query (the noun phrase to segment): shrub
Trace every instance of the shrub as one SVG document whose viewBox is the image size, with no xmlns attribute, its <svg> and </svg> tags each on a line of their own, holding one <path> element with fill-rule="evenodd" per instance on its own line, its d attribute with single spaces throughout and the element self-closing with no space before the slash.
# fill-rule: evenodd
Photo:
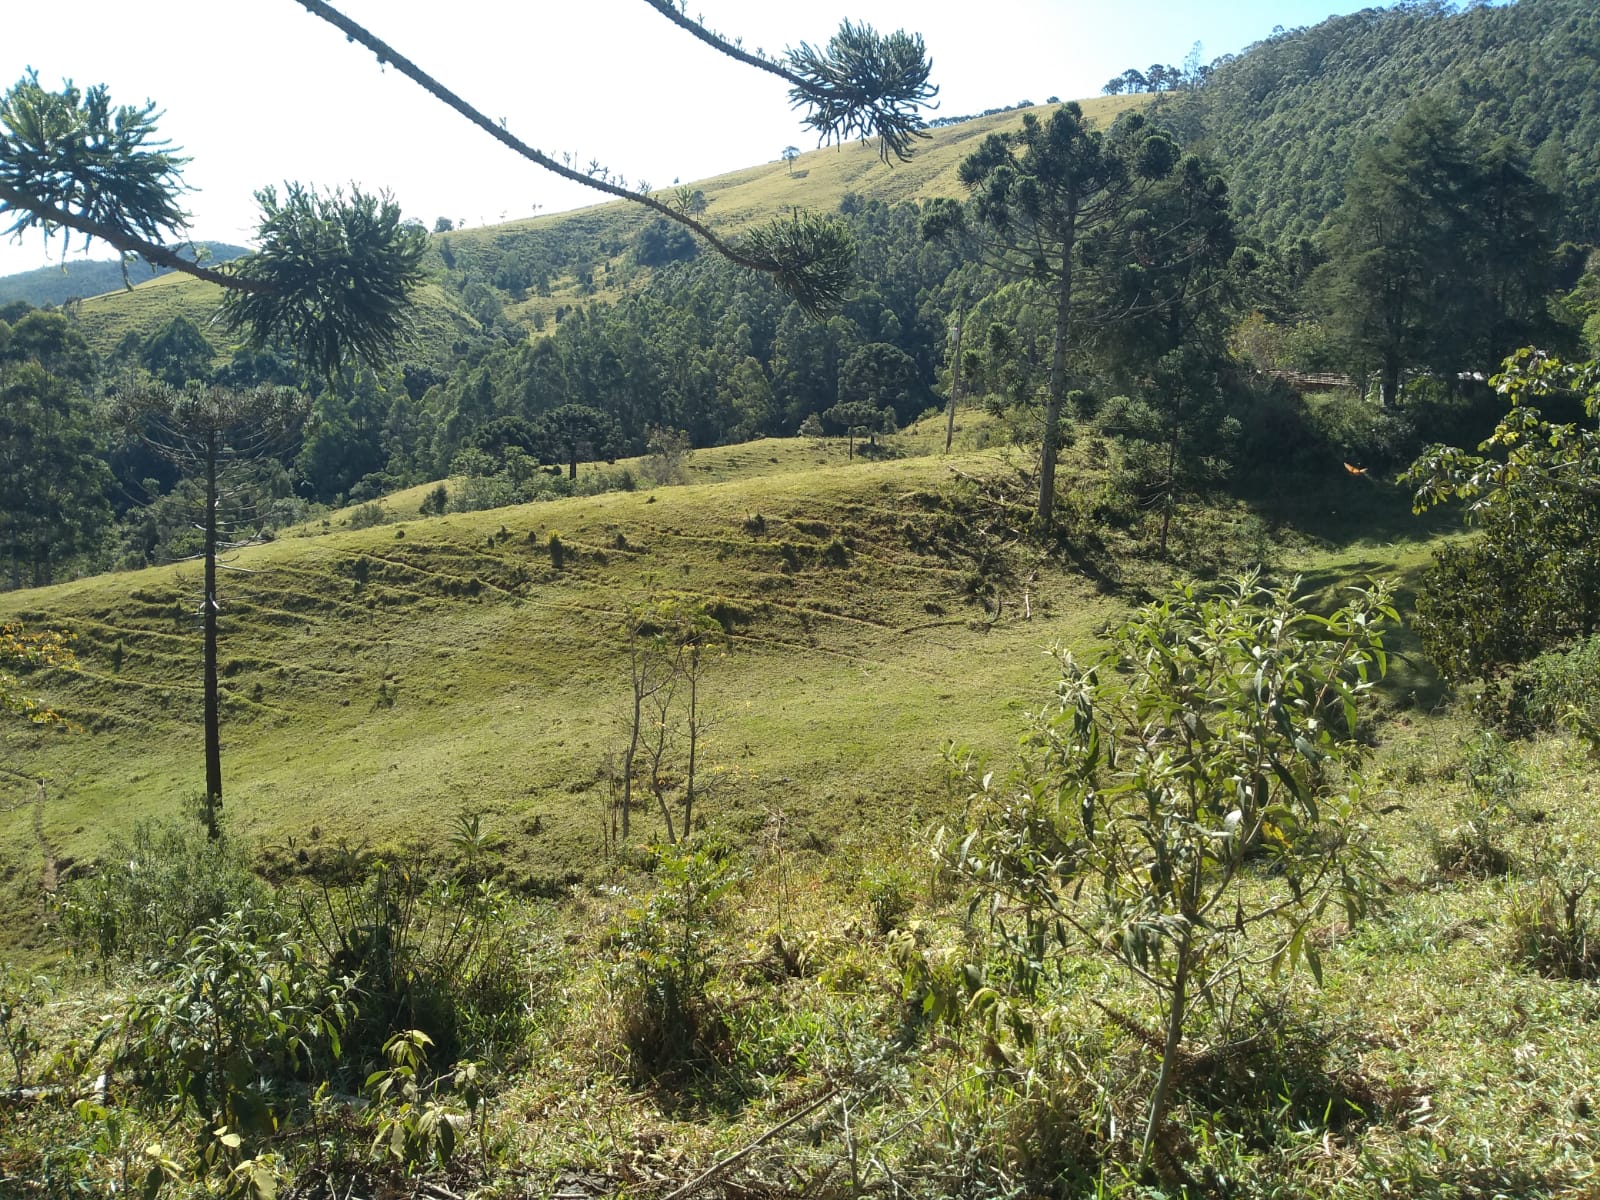
<svg viewBox="0 0 1600 1200">
<path fill-rule="evenodd" d="M 464 856 L 456 877 L 441 877 L 425 864 L 369 858 L 341 846 L 315 892 L 300 896 L 302 927 L 337 973 L 352 976 L 362 997 L 360 1017 L 348 1033 L 353 1053 L 372 1056 L 396 1032 L 415 1028 L 427 1034 L 448 1063 L 462 1053 L 512 1044 L 525 1032 L 530 1008 L 513 939 L 520 930 L 508 920 L 502 892 L 483 876 L 486 842 L 476 817 L 459 816 L 451 842 Z"/>
<path fill-rule="evenodd" d="M 382 1048 L 389 1067 L 372 1072 L 364 1087 L 372 1100 L 373 1154 L 399 1162 L 409 1169 L 433 1164 L 446 1168 L 456 1154 L 465 1131 L 476 1131 L 481 1148 L 487 1139 L 486 1117 L 480 1063 L 460 1061 L 452 1071 L 430 1077 L 427 1073 L 427 1049 L 433 1042 L 420 1030 L 406 1030 L 392 1036 Z"/>
<path fill-rule="evenodd" d="M 1352 392 L 1335 392 L 1323 397 L 1308 397 L 1305 402 L 1310 426 L 1319 441 L 1342 460 L 1378 473 L 1409 462 L 1418 449 L 1416 434 L 1409 416 L 1399 410 L 1383 408 Z"/>
<path fill-rule="evenodd" d="M 1514 897 L 1508 914 L 1513 956 L 1526 966 L 1552 978 L 1587 980 L 1600 978 L 1600 909 L 1588 895 L 1600 876 L 1592 864 L 1592 854 L 1575 853 L 1571 847 L 1562 847 L 1539 862 L 1535 883 Z"/>
<path fill-rule="evenodd" d="M 199 825 L 186 822 L 145 820 L 137 824 L 128 840 L 114 839 L 96 874 L 68 884 L 62 903 L 62 930 L 73 947 L 96 954 L 106 966 L 113 960 L 133 960 L 163 956 L 194 929 L 227 913 L 251 908 L 259 925 L 268 920 L 268 888 L 252 872 L 244 855 L 228 835 L 211 841 Z"/>
<path fill-rule="evenodd" d="M 296 938 L 282 930 L 275 914 L 248 907 L 200 925 L 186 940 L 181 956 L 169 973 L 133 999 L 107 1030 L 118 1042 L 115 1063 L 135 1071 L 147 1094 L 168 1103 L 176 1119 L 191 1114 L 198 1119 L 197 1137 L 202 1159 L 213 1164 L 237 1160 L 244 1151 L 242 1140 L 275 1134 L 286 1112 L 299 1103 L 293 1082 L 329 1078 L 352 1007 L 348 980 L 330 981 Z"/>
<path fill-rule="evenodd" d="M 0 974 L 0 1045 L 9 1061 L 15 1089 L 24 1087 L 28 1065 L 41 1048 L 34 1024 L 35 1016 L 42 1007 L 47 981 L 41 977 L 29 977 L 8 966 Z"/>
<path fill-rule="evenodd" d="M 358 506 L 351 511 L 348 520 L 349 527 L 354 530 L 368 528 L 384 524 L 388 519 L 388 514 L 380 503 L 373 501 Z"/>
<path fill-rule="evenodd" d="M 623 1039 L 631 1065 L 637 1077 L 648 1079 L 709 1061 L 715 1032 L 706 994 L 716 971 L 716 936 L 721 900 L 738 879 L 731 860 L 702 849 L 687 853 L 670 848 L 663 850 L 657 866 L 659 888 L 643 907 L 631 912 L 618 937 L 622 953 L 612 978 L 623 1025 Z"/>
<path fill-rule="evenodd" d="M 449 494 L 445 483 L 440 483 L 426 494 L 419 508 L 419 514 L 425 516 L 433 516 L 445 514 L 449 505 Z"/>
<path fill-rule="evenodd" d="M 1519 734 L 1535 731 L 1550 731 L 1565 725 L 1581 733 L 1600 724 L 1600 636 L 1594 636 L 1558 650 L 1549 651 L 1508 672 L 1503 695 L 1497 692 L 1486 697 L 1489 705 L 1502 704 L 1501 710 L 1489 712 L 1508 733 Z"/>
<path fill-rule="evenodd" d="M 976 887 L 975 909 L 986 901 L 995 948 L 1024 998 L 1078 948 L 1104 954 L 1154 991 L 1162 1012 L 1161 1065 L 1150 1099 L 1140 1160 L 1149 1163 L 1182 1050 L 1188 1017 L 1202 1007 L 1226 1007 L 1261 963 L 1277 970 L 1302 960 L 1319 979 L 1321 962 L 1306 930 L 1332 906 L 1355 920 L 1377 886 L 1379 864 L 1368 840 L 1357 728 L 1360 701 L 1385 668 L 1381 626 L 1396 617 L 1384 586 L 1357 592 L 1350 604 L 1327 617 L 1308 612 L 1289 589 L 1270 589 L 1248 575 L 1210 594 L 1182 584 L 1111 633 L 1108 654 L 1087 667 L 1065 652 L 1056 697 L 1026 738 L 1032 752 L 1002 785 L 967 763 L 956 765 L 969 791 L 969 828 L 940 838 L 945 861 Z"/>
<path fill-rule="evenodd" d="M 909 872 L 896 867 L 878 867 L 870 870 L 864 875 L 863 886 L 874 930 L 880 935 L 886 935 L 898 928 L 912 908 L 912 882 Z"/>
<path fill-rule="evenodd" d="M 1433 836 L 1429 848 L 1436 867 L 1445 875 L 1464 875 L 1486 878 L 1504 875 L 1511 868 L 1511 856 L 1504 846 L 1506 826 L 1515 815 L 1515 804 L 1524 786 L 1524 771 L 1516 754 L 1506 742 L 1492 731 L 1485 731 L 1469 745 L 1464 770 L 1469 793 L 1453 805 L 1458 822 L 1444 837 Z"/>
</svg>

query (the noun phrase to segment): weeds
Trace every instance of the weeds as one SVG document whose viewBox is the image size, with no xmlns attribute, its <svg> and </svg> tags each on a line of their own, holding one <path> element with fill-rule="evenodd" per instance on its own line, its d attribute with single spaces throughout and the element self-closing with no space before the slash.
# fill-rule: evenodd
<svg viewBox="0 0 1600 1200">
<path fill-rule="evenodd" d="M 708 988 L 717 971 L 717 936 L 720 902 L 739 877 L 731 859 L 700 850 L 686 852 L 664 849 L 657 867 L 658 888 L 651 898 L 628 916 L 619 934 L 621 956 L 612 978 L 621 1017 L 623 1040 L 635 1076 L 650 1079 L 714 1062 L 716 1023 L 709 1005 Z"/>
<path fill-rule="evenodd" d="M 1469 745 L 1463 770 L 1468 794 L 1458 799 L 1452 809 L 1458 823 L 1445 836 L 1431 835 L 1428 847 L 1436 868 L 1447 877 L 1495 878 L 1509 872 L 1513 860 L 1505 844 L 1509 826 L 1516 815 L 1516 804 L 1525 787 L 1525 770 L 1513 748 L 1494 731 L 1485 730 Z"/>
<path fill-rule="evenodd" d="M 1579 854 L 1569 846 L 1556 849 L 1538 863 L 1536 880 L 1513 897 L 1507 917 L 1513 956 L 1527 967 L 1552 978 L 1591 980 L 1600 978 L 1600 908 L 1589 895 L 1600 877 L 1590 855 Z"/>
<path fill-rule="evenodd" d="M 197 823 L 147 820 L 136 825 L 129 839 L 113 841 L 96 873 L 68 885 L 61 904 L 61 928 L 70 945 L 97 956 L 104 970 L 113 962 L 163 957 L 193 930 L 228 913 L 251 909 L 260 925 L 272 910 L 265 884 L 254 875 L 241 848 L 228 835 L 211 841 Z"/>
</svg>

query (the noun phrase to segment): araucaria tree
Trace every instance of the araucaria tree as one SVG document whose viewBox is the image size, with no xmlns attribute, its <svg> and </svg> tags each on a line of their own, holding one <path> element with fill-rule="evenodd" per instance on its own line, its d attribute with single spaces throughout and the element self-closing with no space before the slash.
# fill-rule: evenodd
<svg viewBox="0 0 1600 1200">
<path fill-rule="evenodd" d="M 1025 739 L 1029 754 L 1006 783 L 967 771 L 971 793 L 967 828 L 941 839 L 946 859 L 975 888 L 974 910 L 987 908 L 1003 968 L 994 978 L 1012 983 L 1025 1005 L 1077 953 L 1105 954 L 1154 994 L 1164 1020 L 1159 1070 L 1150 1098 L 1141 1156 L 1147 1165 L 1170 1100 L 1173 1072 L 1193 1016 L 1209 1002 L 1221 1009 L 1251 973 L 1304 963 L 1320 978 L 1320 958 L 1306 931 L 1332 907 L 1353 923 L 1377 886 L 1378 864 L 1368 840 L 1357 728 L 1363 698 L 1385 670 L 1382 626 L 1397 618 L 1384 586 L 1355 591 L 1347 604 L 1326 618 L 1308 610 L 1288 588 L 1270 588 L 1248 575 L 1209 593 L 1187 584 L 1143 608 L 1113 634 L 1104 656 L 1088 665 L 1063 652 L 1056 696 Z"/>
<path fill-rule="evenodd" d="M 221 605 L 217 584 L 219 555 L 237 543 L 218 521 L 227 469 L 281 450 L 305 421 L 309 409 L 305 398 L 291 389 L 266 388 L 244 391 L 192 384 L 180 390 L 161 384 L 121 393 L 117 408 L 125 421 L 154 450 L 174 462 L 184 473 L 199 477 L 203 487 L 204 581 L 200 611 L 203 635 L 203 727 L 205 770 L 204 820 L 209 837 L 219 837 L 218 814 L 222 805 L 218 660 L 218 618 Z"/>
<path fill-rule="evenodd" d="M 281 204 L 270 188 L 257 195 L 263 206 L 260 252 L 215 269 L 196 264 L 165 243 L 169 238 L 181 245 L 188 220 L 179 203 L 185 159 L 157 136 L 155 105 L 113 106 L 105 87 L 47 89 L 30 73 L 0 97 L 0 217 L 12 220 L 4 232 L 19 235 L 33 229 L 103 241 L 122 252 L 220 284 L 225 290 L 224 311 L 230 323 L 257 345 L 288 345 L 309 365 L 329 374 L 348 361 L 373 366 L 385 362 L 405 330 L 409 293 L 421 279 L 420 260 L 427 244 L 424 229 L 401 222 L 398 204 L 355 191 L 348 199 L 291 184 Z"/>
<path fill-rule="evenodd" d="M 1108 135 L 1091 128 L 1077 103 L 1058 107 L 1046 121 L 1025 113 L 1021 130 L 1010 137 L 992 133 L 960 166 L 960 180 L 971 194 L 971 219 L 953 203 L 934 208 L 924 227 L 931 236 L 971 227 L 998 268 L 1035 286 L 1038 302 L 1053 318 L 1053 341 L 1045 402 L 1036 517 L 1041 528 L 1053 520 L 1056 462 L 1073 357 L 1084 351 L 1101 324 L 1124 316 L 1092 301 L 1099 295 L 1094 279 L 1116 265 L 1084 253 L 1098 232 L 1118 230 L 1143 211 L 1144 198 L 1178 164 L 1178 150 L 1169 138 L 1137 116 L 1122 119 Z M 1148 238 L 1153 250 L 1161 239 Z"/>
<path fill-rule="evenodd" d="M 307 363 L 327 373 L 348 360 L 371 366 L 394 349 L 426 239 L 424 227 L 402 223 L 392 202 L 354 193 L 349 200 L 289 184 L 281 201 L 271 189 L 257 193 L 263 208 L 260 251 L 216 270 L 195 264 L 164 243 L 182 240 L 187 218 L 180 205 L 182 156 L 156 136 L 155 105 L 113 107 L 104 86 L 48 92 L 30 73 L 0 99 L 0 216 L 13 219 L 8 232 L 66 230 L 106 242 L 122 252 L 212 281 L 226 289 L 229 319 L 263 344 L 287 338 Z M 886 35 L 847 20 L 824 47 L 803 43 L 780 59 L 750 51 L 687 17 L 673 0 L 645 0 L 657 11 L 717 51 L 788 81 L 792 100 L 824 141 L 877 135 L 882 156 L 907 157 L 922 129 L 921 111 L 937 93 L 921 38 L 901 31 Z M 853 244 L 841 223 L 798 212 L 770 222 L 735 242 L 718 235 L 685 206 L 629 186 L 606 170 L 580 170 L 541 152 L 477 109 L 370 31 L 321 0 L 297 0 L 309 13 L 330 24 L 523 158 L 565 179 L 648 208 L 686 228 L 732 262 L 769 276 L 812 314 L 839 307 L 852 276 Z"/>
</svg>

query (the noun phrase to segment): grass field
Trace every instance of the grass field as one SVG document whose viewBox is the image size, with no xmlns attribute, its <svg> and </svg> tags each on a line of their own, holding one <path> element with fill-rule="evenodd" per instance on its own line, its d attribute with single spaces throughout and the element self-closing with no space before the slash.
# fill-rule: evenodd
<svg viewBox="0 0 1600 1200">
<path fill-rule="evenodd" d="M 283 884 L 345 840 L 451 873 L 454 817 L 479 814 L 495 873 L 516 897 L 501 928 L 528 996 L 525 1038 L 498 1063 L 482 1174 L 424 1175 L 457 1194 L 524 1196 L 554 1189 L 662 1191 L 751 1142 L 832 1086 L 858 1105 L 766 1144 L 727 1176 L 727 1195 L 829 1180 L 862 1147 L 861 1188 L 839 1178 L 816 1194 L 975 1194 L 976 1180 L 1050 1180 L 1111 1196 L 1580 1197 L 1594 1194 L 1600 1004 L 1593 984 L 1532 969 L 1526 943 L 1559 882 L 1600 847 L 1595 766 L 1580 745 L 1560 736 L 1500 749 L 1499 800 L 1486 810 L 1468 782 L 1486 743 L 1471 716 L 1453 709 L 1403 629 L 1390 635 L 1396 661 L 1369 723 L 1385 901 L 1360 925 L 1331 915 L 1313 928 L 1324 980 L 1259 978 L 1200 1022 L 1191 1054 L 1215 1069 L 1182 1074 L 1154 1174 L 1139 1177 L 1130 1144 L 1154 1070 L 1151 997 L 1100 957 L 1068 960 L 1033 1004 L 1036 1042 L 959 1013 L 924 1021 L 913 962 L 943 973 L 990 952 L 964 893 L 929 864 L 935 828 L 955 815 L 940 756 L 947 740 L 973 746 L 1002 770 L 1055 678 L 1051 642 L 1087 650 L 1168 567 L 1104 530 L 1121 589 L 1082 569 L 1084 546 L 1045 550 L 1014 535 L 1026 512 L 1025 455 L 977 447 L 989 431 L 973 418 L 956 455 L 941 457 L 942 424 L 930 418 L 890 440 L 893 457 L 848 460 L 837 440 L 775 439 L 695 453 L 680 485 L 421 519 L 422 488 L 387 498 L 388 522 L 352 530 L 348 511 L 238 554 L 223 597 L 224 763 L 229 826 L 257 869 Z M 73 631 L 82 669 L 27 681 L 76 722 L 70 731 L 7 728 L 0 755 L 21 777 L 6 783 L 0 840 L 7 955 L 65 970 L 62 997 L 40 1017 L 47 1044 L 65 1045 L 128 984 L 74 976 L 48 932 L 41 892 L 70 882 L 142 817 L 180 814 L 200 783 L 194 569 L 179 567 L 85 580 L 0 598 L 0 616 Z M 628 939 L 660 899 L 652 876 L 606 854 L 604 762 L 620 748 L 629 691 L 621 622 L 630 604 L 672 592 L 693 595 L 716 611 L 734 636 L 709 676 L 704 826 L 738 867 L 705 946 L 719 1066 L 650 1081 L 629 1065 Z M 1280 521 L 1262 548 L 1322 604 L 1368 574 L 1399 579 L 1404 603 L 1444 526 L 1408 523 L 1400 498 L 1362 480 L 1297 496 L 1298 525 Z M 78 1153 L 90 1172 L 115 1169 L 69 1116 L 1 1111 L 0 1177 L 31 1178 L 44 1153 Z M 1195 536 L 1237 554 L 1258 514 L 1228 505 L 1181 514 Z M 1495 850 L 1495 869 L 1479 870 L 1455 850 L 1468 837 Z M 1092 490 L 1095 468 L 1074 456 L 1069 478 Z M 660 831 L 640 805 L 635 847 Z M 373 1166 L 395 1194 L 426 1194 Z"/>
<path fill-rule="evenodd" d="M 939 745 L 949 738 L 997 750 L 1008 742 L 1018 711 L 1050 678 L 1043 650 L 1054 639 L 1083 643 L 1117 608 L 1082 579 L 1042 563 L 1037 582 L 1010 581 L 1016 592 L 997 623 L 967 594 L 974 565 L 938 537 L 957 472 L 979 476 L 1005 470 L 994 455 L 845 462 L 842 444 L 791 439 L 702 452 L 691 461 L 692 484 L 293 537 L 239 552 L 225 581 L 222 649 L 225 790 L 234 831 L 269 846 L 346 838 L 385 846 L 435 838 L 457 810 L 478 811 L 505 842 L 508 878 L 541 889 L 581 876 L 599 861 L 603 761 L 617 749 L 628 688 L 621 627 L 625 610 L 653 593 L 687 593 L 723 607 L 735 637 L 711 676 L 710 820 L 744 836 L 775 812 L 819 843 L 866 825 L 903 834 L 927 823 L 941 794 Z M 37 826 L 27 784 L 15 785 L 1 835 L 11 915 L 36 899 L 45 845 L 64 874 L 145 815 L 177 813 L 198 788 L 198 637 L 193 616 L 198 569 L 178 565 L 5 596 L 4 615 L 73 631 L 81 670 L 44 681 L 45 692 L 76 725 L 71 731 L 6 729 L 6 763 L 47 781 L 49 799 Z M 548 548 L 555 533 L 566 551 L 558 570 Z"/>
</svg>

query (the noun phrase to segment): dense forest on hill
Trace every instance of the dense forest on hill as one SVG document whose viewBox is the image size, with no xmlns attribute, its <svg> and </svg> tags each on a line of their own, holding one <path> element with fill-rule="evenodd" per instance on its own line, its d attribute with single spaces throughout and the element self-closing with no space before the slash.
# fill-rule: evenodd
<svg viewBox="0 0 1600 1200">
<path fill-rule="evenodd" d="M 1517 0 L 1516 4 L 1455 6 L 1442 0 L 1419 0 L 1371 9 L 1271 36 L 1209 71 L 1199 91 L 1178 94 L 1178 106 L 1226 169 L 1240 221 L 1264 239 L 1314 234 L 1344 198 L 1348 168 L 1364 143 L 1394 124 L 1414 101 L 1428 95 L 1464 117 L 1464 136 L 1478 146 L 1509 136 L 1523 147 L 1540 179 L 1565 200 L 1558 238 L 1589 243 L 1600 241 L 1600 87 L 1596 87 L 1596 63 L 1600 61 L 1600 10 L 1586 0 Z"/>
</svg>

